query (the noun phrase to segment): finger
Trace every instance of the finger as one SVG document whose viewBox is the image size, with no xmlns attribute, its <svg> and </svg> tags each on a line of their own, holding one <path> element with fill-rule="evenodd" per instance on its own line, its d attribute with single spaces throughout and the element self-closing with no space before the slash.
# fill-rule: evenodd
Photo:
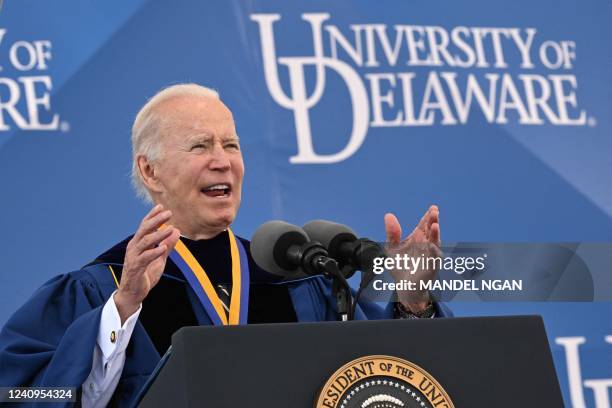
<svg viewBox="0 0 612 408">
<path fill-rule="evenodd" d="M 171 227 L 173 231 L 171 235 L 166 238 L 162 243 L 162 244 L 166 245 L 167 249 L 167 254 L 168 254 L 173 250 L 177 243 L 180 237 L 180 232 L 177 228 Z"/>
<path fill-rule="evenodd" d="M 431 238 L 431 233 L 432 233 L 431 229 L 434 223 L 435 224 L 439 224 L 439 211 L 436 206 L 432 206 L 428 211 L 428 215 L 426 231 L 428 240 L 432 242 L 436 242 Z"/>
<path fill-rule="evenodd" d="M 162 204 L 156 204 L 143 219 L 144 220 L 150 219 L 164 210 L 164 208 Z"/>
<path fill-rule="evenodd" d="M 430 235 L 428 240 L 429 242 L 434 244 L 438 247 L 442 246 L 441 245 L 441 242 L 440 227 L 438 223 L 435 223 L 431 225 L 430 231 Z"/>
<path fill-rule="evenodd" d="M 157 214 L 149 219 L 143 221 L 141 224 L 140 230 L 145 234 L 153 231 L 159 228 L 172 217 L 172 212 L 168 209 Z"/>
<path fill-rule="evenodd" d="M 425 238 L 429 240 L 430 230 L 431 225 L 435 222 L 437 222 L 438 216 L 438 210 L 437 206 L 433 205 L 428 208 L 428 209 L 420 220 L 417 226 L 413 232 L 413 235 L 417 230 L 421 231 Z"/>
<path fill-rule="evenodd" d="M 434 223 L 438 223 L 439 217 L 439 210 L 437 206 L 433 205 L 432 205 L 428 211 L 429 213 L 429 226 Z"/>
<path fill-rule="evenodd" d="M 148 234 L 144 236 L 139 240 L 137 240 L 135 245 L 136 253 L 139 254 L 153 247 L 157 246 L 165 239 L 173 233 L 173 230 L 170 228 L 162 228 Z"/>
<path fill-rule="evenodd" d="M 144 266 L 143 271 L 146 267 L 148 265 L 156 259 L 166 254 L 167 250 L 166 245 L 162 243 L 158 246 L 147 250 L 142 253 L 139 258 L 139 263 Z"/>
<path fill-rule="evenodd" d="M 387 213 L 384 217 L 385 228 L 386 232 L 387 242 L 394 244 L 399 244 L 400 240 L 401 240 L 402 230 L 401 226 L 396 216 L 391 213 Z"/>
<path fill-rule="evenodd" d="M 143 236 L 156 230 L 163 224 L 169 220 L 172 215 L 171 211 L 167 210 L 163 211 L 148 219 L 143 220 L 134 237 L 134 238 L 139 239 L 143 237 Z"/>
<path fill-rule="evenodd" d="M 150 282 L 151 288 L 156 286 L 164 272 L 164 267 L 166 260 L 167 255 L 163 254 L 152 260 L 150 265 L 154 265 L 150 270 L 148 275 Z"/>
<path fill-rule="evenodd" d="M 427 241 L 427 236 L 426 231 L 423 230 L 417 227 L 412 231 L 412 233 L 411 234 L 407 236 L 403 242 L 405 242 L 409 244 L 416 243 L 422 243 Z"/>
<path fill-rule="evenodd" d="M 142 220 L 137 231 L 136 232 L 134 236 L 140 236 L 139 231 L 147 221 L 152 219 L 162 213 L 164 209 L 163 205 L 159 204 L 155 205 L 150 211 Z"/>
<path fill-rule="evenodd" d="M 430 216 L 430 209 L 428 209 L 419 221 L 413 232 L 414 234 L 414 231 L 418 230 L 422 231 L 426 236 L 427 234 L 427 229 Z"/>
</svg>

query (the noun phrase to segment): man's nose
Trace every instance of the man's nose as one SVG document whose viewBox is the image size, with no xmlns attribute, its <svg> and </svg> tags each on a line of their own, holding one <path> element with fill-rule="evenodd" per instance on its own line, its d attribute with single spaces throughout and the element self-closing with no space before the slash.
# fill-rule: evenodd
<svg viewBox="0 0 612 408">
<path fill-rule="evenodd" d="M 212 170 L 216 170 L 225 171 L 230 169 L 231 165 L 227 151 L 223 147 L 220 143 L 215 143 L 212 151 L 212 155 L 211 160 L 209 165 Z"/>
</svg>

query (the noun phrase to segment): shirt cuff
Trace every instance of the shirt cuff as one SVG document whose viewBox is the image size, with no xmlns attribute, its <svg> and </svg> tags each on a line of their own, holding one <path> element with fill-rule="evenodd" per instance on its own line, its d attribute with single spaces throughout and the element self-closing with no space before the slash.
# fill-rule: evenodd
<svg viewBox="0 0 612 408">
<path fill-rule="evenodd" d="M 106 364 L 115 354 L 124 352 L 127 347 L 142 307 L 142 303 L 139 307 L 121 326 L 121 319 L 114 300 L 115 290 L 106 303 L 102 311 L 100 325 L 97 342 L 102 352 L 104 364 Z"/>
</svg>

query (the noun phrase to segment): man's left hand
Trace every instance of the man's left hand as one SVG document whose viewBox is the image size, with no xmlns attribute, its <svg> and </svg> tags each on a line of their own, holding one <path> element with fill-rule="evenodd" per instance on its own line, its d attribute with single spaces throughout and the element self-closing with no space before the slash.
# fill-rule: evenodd
<svg viewBox="0 0 612 408">
<path fill-rule="evenodd" d="M 387 256 L 393 257 L 406 255 L 410 257 L 441 257 L 441 243 L 439 219 L 439 208 L 433 204 L 427 211 L 411 234 L 402 240 L 402 228 L 396 216 L 391 213 L 387 213 L 384 218 L 387 240 Z M 418 313 L 426 308 L 431 300 L 427 290 L 419 290 L 418 286 L 416 290 L 406 291 L 397 291 L 398 299 L 404 307 L 414 313 Z M 396 281 L 405 280 L 414 282 L 418 285 L 420 281 L 428 281 L 435 278 L 436 270 L 422 267 L 411 272 L 404 269 L 395 269 L 390 272 Z"/>
</svg>

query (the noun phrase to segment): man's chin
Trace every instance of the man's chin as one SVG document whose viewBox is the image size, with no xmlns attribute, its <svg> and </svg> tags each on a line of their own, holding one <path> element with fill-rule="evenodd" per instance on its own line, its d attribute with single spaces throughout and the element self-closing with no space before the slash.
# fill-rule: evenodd
<svg viewBox="0 0 612 408">
<path fill-rule="evenodd" d="M 220 232 L 230 227 L 235 218 L 235 214 L 233 213 L 228 213 L 226 214 L 220 214 L 209 222 L 210 225 Z"/>
<path fill-rule="evenodd" d="M 229 206 L 213 207 L 208 206 L 206 207 L 200 207 L 195 215 L 197 219 L 196 225 L 215 233 L 215 235 L 227 229 L 233 222 L 236 216 L 237 210 L 234 205 L 227 205 Z"/>
</svg>

